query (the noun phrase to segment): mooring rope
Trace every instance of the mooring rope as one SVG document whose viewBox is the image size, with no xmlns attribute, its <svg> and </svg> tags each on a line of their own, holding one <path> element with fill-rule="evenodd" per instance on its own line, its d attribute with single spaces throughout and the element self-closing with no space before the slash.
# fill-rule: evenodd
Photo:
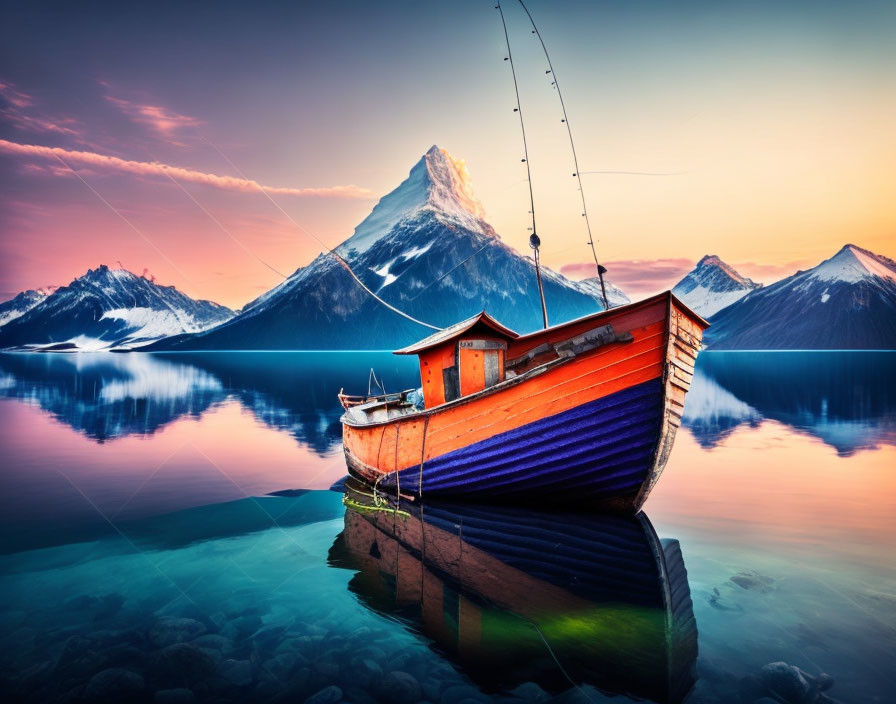
<svg viewBox="0 0 896 704">
<path fill-rule="evenodd" d="M 253 181 L 256 186 L 271 203 L 296 227 L 302 232 L 316 241 L 346 270 L 357 284 L 370 296 L 388 309 L 404 318 L 421 326 L 440 332 L 443 328 L 427 323 L 413 317 L 384 300 L 374 292 L 357 276 L 348 263 L 335 249 L 328 246 L 316 235 L 301 225 L 284 209 L 275 201 L 262 184 Z M 251 181 L 226 155 L 206 138 L 200 135 L 202 139 L 230 164 L 233 169 L 243 178 Z"/>
</svg>

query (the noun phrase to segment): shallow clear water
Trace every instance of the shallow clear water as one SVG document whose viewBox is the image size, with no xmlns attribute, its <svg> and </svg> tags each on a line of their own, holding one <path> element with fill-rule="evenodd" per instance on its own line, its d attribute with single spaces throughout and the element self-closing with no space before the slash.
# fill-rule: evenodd
<svg viewBox="0 0 896 704">
<path fill-rule="evenodd" d="M 489 700 L 627 701 L 627 696 L 675 702 L 694 680 L 691 702 L 890 702 L 896 695 L 896 353 L 702 353 L 672 457 L 640 520 L 455 506 L 405 515 L 345 511 L 341 492 L 328 490 L 344 475 L 336 391 L 365 392 L 371 366 L 390 391 L 415 386 L 415 362 L 383 353 L 273 353 L 0 355 L 0 695 L 6 700 L 51 701 L 317 701 L 389 702 Z"/>
</svg>

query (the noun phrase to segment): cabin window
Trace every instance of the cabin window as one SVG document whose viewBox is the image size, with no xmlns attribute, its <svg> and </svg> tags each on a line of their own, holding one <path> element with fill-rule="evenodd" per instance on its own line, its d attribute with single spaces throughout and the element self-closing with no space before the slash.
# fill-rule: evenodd
<svg viewBox="0 0 896 704">
<path fill-rule="evenodd" d="M 484 365 L 485 387 L 488 388 L 498 383 L 501 379 L 501 356 L 499 350 L 488 350 L 484 352 Z"/>
<path fill-rule="evenodd" d="M 444 396 L 445 402 L 453 401 L 460 397 L 460 387 L 458 370 L 457 366 L 454 366 L 443 369 Z"/>
</svg>

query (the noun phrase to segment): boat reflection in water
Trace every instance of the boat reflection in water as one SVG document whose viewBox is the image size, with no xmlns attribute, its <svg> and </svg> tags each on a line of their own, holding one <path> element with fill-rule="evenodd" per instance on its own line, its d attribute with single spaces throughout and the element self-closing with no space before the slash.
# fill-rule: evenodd
<svg viewBox="0 0 896 704">
<path fill-rule="evenodd" d="M 697 650 L 697 631 L 686 573 L 678 541 L 659 539 L 646 516 L 595 515 L 543 512 L 518 508 L 443 504 L 410 505 L 402 502 L 398 510 L 379 499 L 379 507 L 361 484 L 347 487 L 345 528 L 330 550 L 330 565 L 358 571 L 349 586 L 369 608 L 401 620 L 430 639 L 486 692 L 507 691 L 531 681 L 554 694 L 582 685 L 592 685 L 605 692 L 671 703 L 682 701 L 694 687 Z"/>
</svg>

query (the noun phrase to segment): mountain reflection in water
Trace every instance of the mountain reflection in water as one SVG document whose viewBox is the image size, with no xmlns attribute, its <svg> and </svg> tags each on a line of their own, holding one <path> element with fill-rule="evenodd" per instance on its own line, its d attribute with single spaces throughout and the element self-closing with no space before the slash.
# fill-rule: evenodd
<svg viewBox="0 0 896 704">
<path fill-rule="evenodd" d="M 809 352 L 712 352 L 700 354 L 694 380 L 686 401 L 683 423 L 705 449 L 717 446 L 737 428 L 745 425 L 755 427 L 764 420 L 776 421 L 820 440 L 845 457 L 864 449 L 873 449 L 881 445 L 896 445 L 896 352 L 813 351 Z"/>
<path fill-rule="evenodd" d="M 351 364 L 342 364 L 340 353 L 289 353 L 119 354 L 16 354 L 0 353 L 0 396 L 36 403 L 51 416 L 100 443 L 128 435 L 150 435 L 183 416 L 197 417 L 218 404 L 235 399 L 267 426 L 290 433 L 298 442 L 323 456 L 341 442 L 340 409 L 336 396 L 342 385 L 366 386 L 368 369 L 375 366 L 379 375 L 395 382 L 407 375 L 408 361 L 385 353 L 351 353 Z"/>
<path fill-rule="evenodd" d="M 360 393 L 367 389 L 369 368 L 375 368 L 390 390 L 412 388 L 419 382 L 415 361 L 385 353 L 274 353 L 216 353 L 146 354 L 0 354 L 0 396 L 33 402 L 60 421 L 98 442 L 130 435 L 150 435 L 181 417 L 197 417 L 227 400 L 236 400 L 266 426 L 286 432 L 320 456 L 336 450 L 341 441 L 339 389 Z M 683 422 L 704 449 L 716 447 L 738 427 L 756 426 L 766 419 L 782 423 L 834 447 L 841 456 L 849 456 L 858 450 L 896 444 L 896 352 L 705 352 L 699 357 L 693 384 L 687 400 Z"/>
<path fill-rule="evenodd" d="M 696 683 L 697 630 L 685 568 L 678 540 L 659 540 L 647 516 L 605 516 L 459 504 L 400 505 L 400 511 L 374 506 L 364 493 L 347 490 L 345 527 L 330 551 L 330 565 L 358 571 L 348 586 L 371 610 L 398 618 L 411 629 L 425 634 L 486 692 L 508 691 L 531 682 L 554 694 L 588 683 L 610 694 L 619 693 L 660 702 L 681 702 Z"/>
</svg>

